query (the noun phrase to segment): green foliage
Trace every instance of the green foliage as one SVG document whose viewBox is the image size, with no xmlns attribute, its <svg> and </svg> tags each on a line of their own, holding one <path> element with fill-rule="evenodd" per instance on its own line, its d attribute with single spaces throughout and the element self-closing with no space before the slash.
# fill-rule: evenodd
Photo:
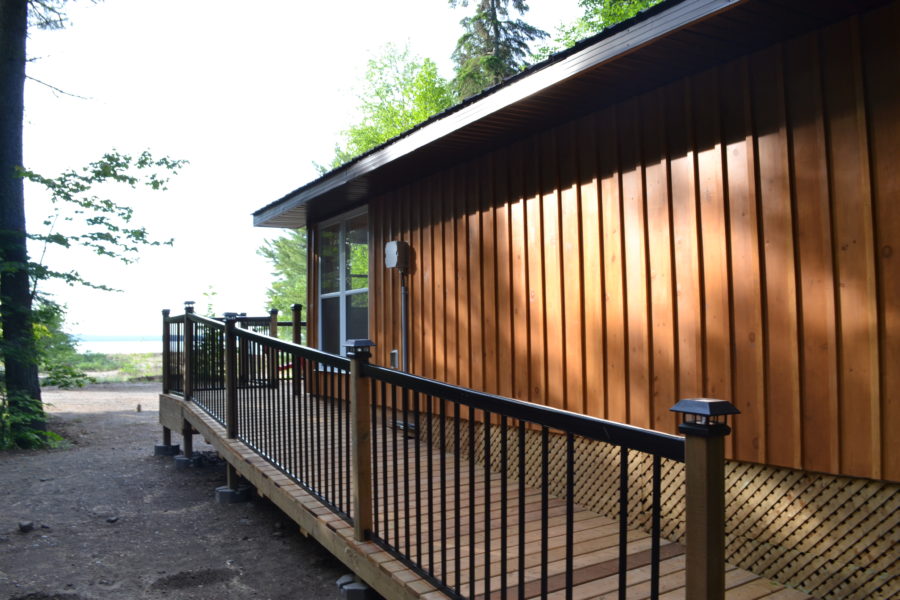
<svg viewBox="0 0 900 600">
<path fill-rule="evenodd" d="M 307 300 L 307 233 L 305 228 L 291 231 L 276 239 L 267 241 L 257 252 L 271 263 L 273 268 L 272 274 L 275 279 L 267 292 L 268 303 L 271 308 L 277 308 L 282 314 L 290 314 L 292 305 L 296 303 L 306 304 Z"/>
<path fill-rule="evenodd" d="M 205 299 L 206 303 L 206 308 L 203 314 L 207 317 L 211 318 L 215 317 L 215 309 L 214 302 L 215 298 L 218 294 L 215 290 L 212 285 L 209 285 L 206 292 L 201 293 Z"/>
<path fill-rule="evenodd" d="M 343 142 L 335 147 L 335 158 L 325 167 L 317 166 L 322 173 L 346 163 L 355 157 L 407 131 L 435 114 L 452 106 L 456 99 L 450 84 L 439 75 L 436 64 L 430 59 L 410 56 L 408 49 L 401 49 L 389 44 L 380 57 L 369 60 L 364 84 L 358 95 L 361 120 L 343 132 Z"/>
<path fill-rule="evenodd" d="M 542 48 L 534 54 L 536 59 L 543 60 L 553 53 L 572 46 L 578 42 L 618 23 L 633 17 L 640 12 L 659 3 L 663 0 L 580 0 L 579 5 L 584 11 L 583 15 L 573 23 L 559 27 L 551 45 Z"/>
<path fill-rule="evenodd" d="M 57 386 L 65 389 L 79 387 L 95 381 L 74 365 L 78 356 L 75 338 L 64 331 L 65 311 L 63 307 L 45 298 L 39 298 L 34 309 L 34 334 L 39 360 L 39 368 L 46 376 L 44 383 Z"/>
<path fill-rule="evenodd" d="M 114 184 L 132 189 L 144 187 L 154 190 L 165 190 L 170 176 L 176 174 L 187 162 L 166 157 L 157 159 L 147 150 L 136 157 L 113 150 L 79 170 L 68 170 L 55 177 L 48 177 L 26 169 L 19 169 L 19 176 L 43 187 L 49 194 L 52 211 L 43 222 L 45 232 L 28 234 L 28 238 L 42 244 L 40 260 L 26 264 L 31 281 L 31 317 L 36 356 L 27 358 L 29 363 L 35 360 L 46 377 L 44 382 L 62 387 L 78 387 L 92 381 L 77 364 L 75 342 L 63 329 L 65 312 L 62 306 L 39 294 L 39 283 L 49 279 L 60 279 L 72 285 L 79 284 L 110 291 L 108 286 L 87 281 L 76 270 L 55 270 L 43 263 L 49 246 L 67 248 L 82 247 L 104 256 L 130 263 L 137 259 L 139 249 L 171 243 L 152 240 L 145 228 L 132 225 L 133 209 L 93 193 L 96 187 Z M 0 412 L 0 446 L 37 447 L 46 446 L 54 442 L 54 434 L 42 430 L 44 415 L 40 400 L 17 394 L 3 397 Z M 49 12 L 41 18 L 64 17 L 60 10 L 63 2 L 36 2 Z M 23 264 L 4 260 L 0 265 L 0 272 L 21 271 Z M 8 343 L 3 351 L 5 360 L 17 349 Z M 54 27 L 50 21 L 42 26 Z"/>
<path fill-rule="evenodd" d="M 509 15 L 509 5 L 521 15 L 529 10 L 525 0 L 478 0 L 474 15 L 461 20 L 464 32 L 458 41 L 452 57 L 456 65 L 456 77 L 454 83 L 461 98 L 469 97 L 515 74 L 528 65 L 527 59 L 531 54 L 528 42 L 548 37 L 547 33 L 526 23 L 520 19 L 512 19 Z M 449 0 L 451 6 L 468 6 L 468 0 Z"/>
<path fill-rule="evenodd" d="M 40 260 L 29 264 L 29 270 L 35 290 L 39 281 L 50 279 L 60 279 L 71 285 L 78 284 L 99 289 L 110 290 L 107 286 L 86 281 L 76 270 L 58 271 L 50 268 L 43 262 L 48 246 L 58 246 L 68 249 L 79 246 L 89 249 L 97 254 L 130 263 L 135 261 L 140 249 L 147 246 L 171 245 L 172 241 L 158 241 L 151 239 L 146 228 L 132 226 L 133 209 L 107 198 L 102 198 L 93 193 L 96 185 L 118 184 L 133 189 L 144 186 L 153 190 L 165 190 L 170 177 L 178 172 L 187 162 L 164 157 L 156 160 L 148 150 L 135 157 L 112 150 L 97 160 L 78 170 L 68 170 L 55 177 L 47 177 L 27 169 L 19 170 L 22 177 L 45 188 L 49 193 L 52 211 L 42 222 L 47 231 L 29 234 L 29 239 L 40 242 L 43 247 Z"/>
<path fill-rule="evenodd" d="M 0 450 L 15 448 L 31 449 L 51 447 L 62 441 L 61 437 L 53 432 L 33 427 L 34 422 L 44 422 L 45 416 L 41 401 L 22 395 L 17 396 L 12 403 L 4 390 L 0 390 Z"/>
</svg>

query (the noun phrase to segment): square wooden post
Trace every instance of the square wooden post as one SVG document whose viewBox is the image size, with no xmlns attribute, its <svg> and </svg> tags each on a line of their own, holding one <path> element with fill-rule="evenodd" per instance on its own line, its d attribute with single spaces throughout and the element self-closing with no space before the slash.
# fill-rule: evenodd
<svg viewBox="0 0 900 600">
<path fill-rule="evenodd" d="M 162 394 L 168 394 L 170 390 L 170 332 L 169 323 L 170 309 L 162 309 L 162 321 L 163 325 L 162 334 Z"/>
<path fill-rule="evenodd" d="M 362 372 L 371 355 L 369 348 L 375 345 L 372 340 L 348 340 L 345 344 L 350 360 L 350 380 L 349 384 L 351 421 L 351 467 L 352 471 L 354 536 L 357 541 L 364 541 L 367 537 L 367 532 L 372 529 L 371 435 L 371 397 L 370 380 Z"/>
<path fill-rule="evenodd" d="M 679 431 L 685 435 L 686 557 L 686 598 L 693 600 L 725 600 L 725 502 L 724 438 L 731 430 L 724 421 L 727 414 L 738 414 L 738 410 L 725 400 L 689 399 L 680 401 L 672 410 L 684 414 L 686 419 L 679 427 Z"/>
<path fill-rule="evenodd" d="M 191 401 L 193 393 L 193 323 L 192 319 L 194 311 L 194 302 L 185 302 L 184 342 L 184 388 L 183 392 L 185 401 Z"/>
<path fill-rule="evenodd" d="M 302 304 L 294 303 L 291 308 L 292 310 L 292 340 L 294 344 L 302 345 L 302 312 L 303 308 Z"/>
</svg>

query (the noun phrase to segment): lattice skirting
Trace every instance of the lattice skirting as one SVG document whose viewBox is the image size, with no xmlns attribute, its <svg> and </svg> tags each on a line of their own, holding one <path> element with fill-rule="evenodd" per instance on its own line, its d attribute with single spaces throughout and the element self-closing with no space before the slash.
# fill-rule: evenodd
<svg viewBox="0 0 900 600">
<path fill-rule="evenodd" d="M 763 465 L 728 461 L 726 465 L 727 561 L 739 567 L 823 599 L 887 599 L 900 597 L 900 484 L 800 471 Z M 575 502 L 592 511 L 617 519 L 619 508 L 619 450 L 611 445 L 580 439 L 576 439 Z M 662 470 L 662 533 L 667 539 L 684 543 L 684 465 L 663 459 Z M 629 482 L 629 526 L 650 531 L 651 458 L 630 452 L 628 464 Z M 565 438 L 559 434 L 549 436 L 550 493 L 562 498 L 565 488 Z M 526 429 L 525 476 L 527 485 L 539 487 L 541 474 L 541 436 L 538 431 Z M 507 439 L 509 476 L 518 474 L 519 430 L 510 427 Z M 490 463 L 499 465 L 501 449 L 500 428 L 492 427 L 490 435 Z M 484 426 L 480 423 L 475 427 L 477 460 L 483 466 L 485 458 Z M 469 423 L 459 427 L 460 447 L 468 448 Z M 452 452 L 455 441 L 448 435 L 446 442 Z"/>
</svg>

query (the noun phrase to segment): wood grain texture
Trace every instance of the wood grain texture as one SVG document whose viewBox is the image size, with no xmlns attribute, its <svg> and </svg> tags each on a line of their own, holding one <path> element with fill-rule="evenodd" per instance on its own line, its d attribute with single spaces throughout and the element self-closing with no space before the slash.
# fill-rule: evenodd
<svg viewBox="0 0 900 600">
<path fill-rule="evenodd" d="M 900 22 L 900 4 L 894 3 L 862 18 L 861 37 L 869 126 L 871 167 L 873 191 L 877 272 L 879 288 L 879 328 L 881 407 L 881 422 L 883 478 L 900 481 L 900 438 L 895 434 L 900 417 L 900 371 L 894 367 L 900 362 L 900 240 L 900 171 L 897 167 L 897 158 L 900 154 L 900 102 L 896 99 L 900 85 L 900 39 L 897 35 L 896 23 Z"/>
<path fill-rule="evenodd" d="M 673 433 L 677 421 L 668 409 L 680 398 L 709 396 L 730 400 L 741 410 L 727 451 L 732 458 L 781 466 L 896 480 L 900 477 L 900 449 L 891 431 L 900 426 L 900 378 L 892 367 L 900 354 L 900 273 L 895 256 L 898 235 L 898 74 L 900 49 L 891 28 L 900 26 L 896 3 L 753 53 L 518 140 L 432 174 L 411 175 L 407 188 L 388 191 L 370 200 L 373 275 L 370 336 L 377 342 L 376 361 L 385 365 L 390 348 L 398 347 L 398 281 L 381 266 L 382 243 L 398 234 L 411 241 L 419 263 L 411 281 L 415 347 L 414 372 L 450 382 Z"/>
</svg>

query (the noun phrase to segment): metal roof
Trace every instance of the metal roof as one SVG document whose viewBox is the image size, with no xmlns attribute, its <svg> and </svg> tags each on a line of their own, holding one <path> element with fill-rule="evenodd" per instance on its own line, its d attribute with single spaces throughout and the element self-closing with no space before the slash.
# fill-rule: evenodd
<svg viewBox="0 0 900 600">
<path fill-rule="evenodd" d="M 668 0 L 585 41 L 433 117 L 418 126 L 252 213 L 255 226 L 297 228 L 342 212 L 366 202 L 372 196 L 496 148 L 536 131 L 547 128 L 747 53 L 880 4 L 886 0 Z"/>
</svg>

